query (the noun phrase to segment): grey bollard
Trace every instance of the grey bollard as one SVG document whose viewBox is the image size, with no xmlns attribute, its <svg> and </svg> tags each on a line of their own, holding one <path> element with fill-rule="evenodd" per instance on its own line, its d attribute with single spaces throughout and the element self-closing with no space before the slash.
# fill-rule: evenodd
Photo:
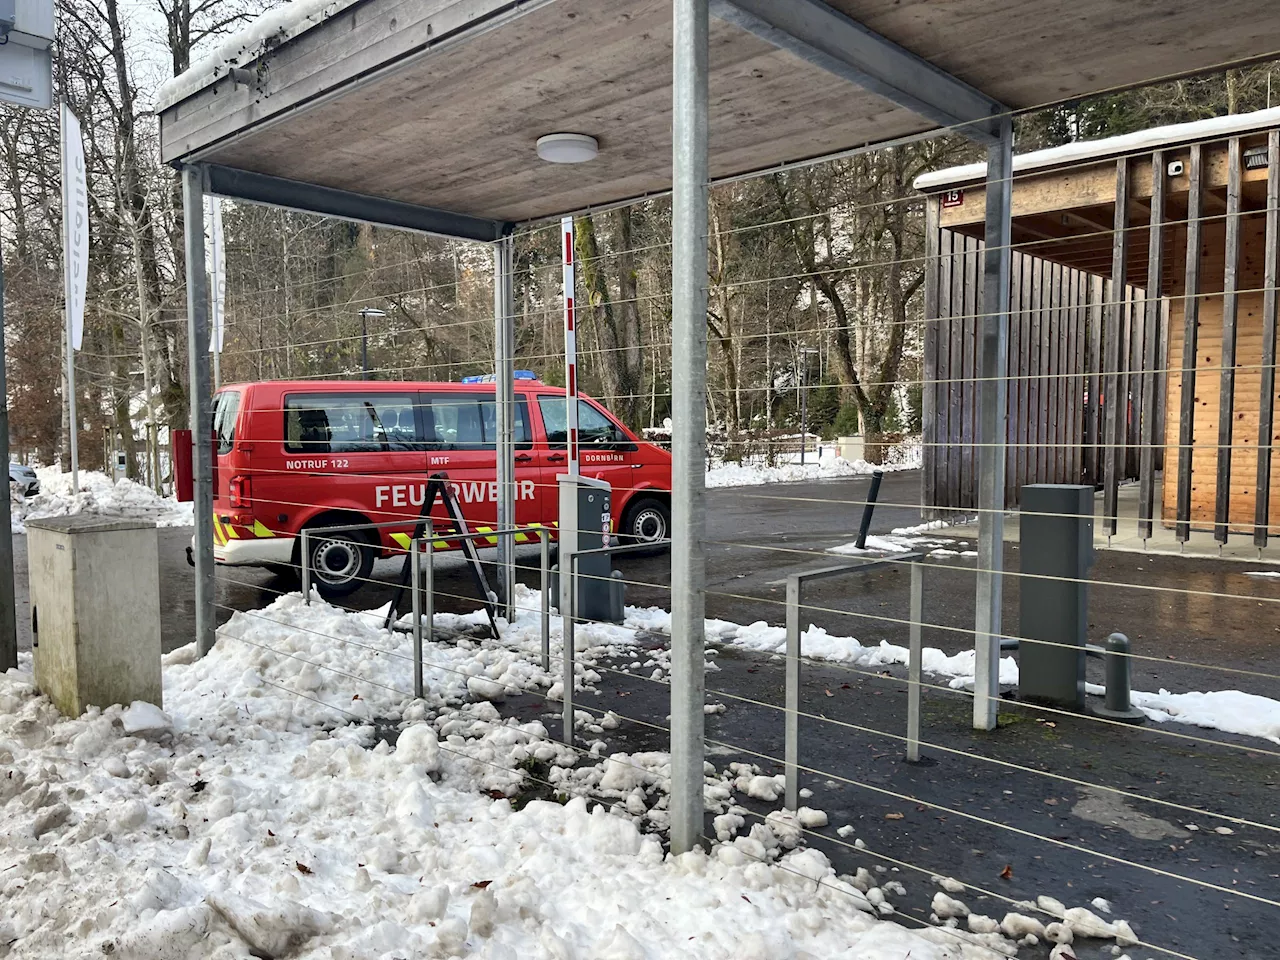
<svg viewBox="0 0 1280 960">
<path fill-rule="evenodd" d="M 1131 691 L 1130 674 L 1130 640 L 1122 633 L 1113 633 L 1106 639 L 1104 660 L 1105 670 L 1105 689 L 1104 706 L 1091 708 L 1094 715 L 1127 723 L 1142 724 L 1147 717 L 1142 711 L 1132 706 L 1130 700 Z"/>
</svg>

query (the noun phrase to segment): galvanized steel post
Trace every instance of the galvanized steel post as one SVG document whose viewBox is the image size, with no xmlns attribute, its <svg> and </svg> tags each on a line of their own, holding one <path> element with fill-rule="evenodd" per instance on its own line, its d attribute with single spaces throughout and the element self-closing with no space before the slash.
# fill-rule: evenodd
<svg viewBox="0 0 1280 960">
<path fill-rule="evenodd" d="M 432 524 L 427 522 L 425 532 L 427 547 L 426 564 L 423 570 L 424 578 L 423 592 L 425 609 L 423 618 L 425 626 L 425 642 L 434 642 L 434 615 L 435 611 L 434 594 L 434 557 L 435 545 Z"/>
<path fill-rule="evenodd" d="M 910 580 L 909 645 L 908 679 L 907 742 L 906 759 L 910 762 L 919 762 L 922 662 L 923 571 L 919 562 L 912 562 Z"/>
<path fill-rule="evenodd" d="M 188 321 L 187 325 L 190 393 L 190 423 L 193 447 L 194 513 L 195 625 L 197 648 L 201 656 L 210 652 L 216 639 L 214 562 L 210 366 L 209 308 L 204 239 L 204 203 L 206 176 L 204 167 L 188 165 L 182 171 Z"/>
<path fill-rule="evenodd" d="M 311 571 L 309 559 L 310 546 L 309 541 L 310 531 L 305 528 L 301 531 L 300 554 L 301 588 L 304 600 L 304 604 L 309 606 L 311 602 Z"/>
<path fill-rule="evenodd" d="M 513 238 L 507 237 L 493 243 L 494 263 L 495 384 L 497 439 L 497 505 L 496 528 L 502 530 L 514 527 L 516 522 L 515 507 L 516 488 L 514 459 L 515 445 L 514 355 L 515 349 L 514 322 Z M 515 573 L 514 541 L 505 537 L 498 537 L 498 580 L 508 622 L 513 619 Z"/>
<path fill-rule="evenodd" d="M 550 672 L 550 531 L 544 527 L 539 530 L 540 542 L 540 590 L 541 604 L 540 608 L 541 628 L 541 665 L 544 672 Z"/>
<path fill-rule="evenodd" d="M 802 578 L 795 574 L 786 579 L 786 630 L 784 766 L 785 792 L 785 806 L 791 810 L 798 810 L 798 724 L 801 641 L 800 610 L 802 594 Z"/>
<path fill-rule="evenodd" d="M 420 700 L 423 696 L 422 645 L 421 590 L 421 551 L 422 541 L 414 538 L 410 544 L 411 596 L 413 654 L 413 683 L 414 697 Z"/>
<path fill-rule="evenodd" d="M 708 173 L 708 0 L 674 0 L 673 64 L 672 251 L 672 487 L 671 754 L 670 841 L 673 853 L 687 852 L 698 842 L 703 830 L 705 643 L 705 425 L 706 421 Z"/>
<path fill-rule="evenodd" d="M 998 118 L 999 142 L 988 148 L 984 266 L 981 330 L 981 354 L 978 429 L 978 562 L 975 621 L 975 680 L 973 723 L 974 729 L 993 730 L 997 723 L 999 688 L 999 662 L 1002 622 L 1003 564 L 1003 520 L 1005 483 L 1007 368 L 1011 252 L 1012 122 L 1008 115 Z"/>
<path fill-rule="evenodd" d="M 577 572 L 574 554 L 566 554 L 562 547 L 560 570 L 560 587 L 563 648 L 562 653 L 562 741 L 572 747 L 574 730 L 575 626 L 574 612 L 575 606 L 574 589 Z"/>
</svg>

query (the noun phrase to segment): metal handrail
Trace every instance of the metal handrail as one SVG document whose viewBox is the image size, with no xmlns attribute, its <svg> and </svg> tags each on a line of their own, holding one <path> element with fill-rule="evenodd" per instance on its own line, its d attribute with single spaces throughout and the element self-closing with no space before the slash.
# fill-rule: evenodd
<svg viewBox="0 0 1280 960">
<path fill-rule="evenodd" d="M 921 612 L 918 608 L 922 597 L 919 568 L 923 555 L 919 553 L 905 553 L 882 559 L 850 562 L 793 573 L 786 577 L 785 725 L 784 752 L 785 803 L 790 810 L 798 810 L 799 792 L 798 728 L 800 703 L 800 668 L 801 646 L 800 612 L 803 587 L 807 581 L 863 572 L 878 568 L 908 562 L 911 568 L 911 633 L 909 667 L 909 678 L 914 677 L 915 704 L 908 700 L 908 759 L 918 759 L 920 628 Z M 916 725 L 915 758 L 912 754 L 911 723 L 914 717 Z"/>
</svg>

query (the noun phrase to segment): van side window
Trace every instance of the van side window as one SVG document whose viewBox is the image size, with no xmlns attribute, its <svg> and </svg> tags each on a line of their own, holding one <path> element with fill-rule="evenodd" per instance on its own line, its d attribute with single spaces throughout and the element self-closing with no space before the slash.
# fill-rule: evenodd
<svg viewBox="0 0 1280 960">
<path fill-rule="evenodd" d="M 213 420 L 213 431 L 217 439 L 217 448 L 219 455 L 231 452 L 235 439 L 235 427 L 241 396 L 237 391 L 223 391 L 216 396 Z"/>
<path fill-rule="evenodd" d="M 495 449 L 497 439 L 496 402 L 491 394 L 451 393 L 437 393 L 426 397 L 425 421 L 428 447 L 434 450 L 464 450 Z M 515 444 L 527 446 L 532 443 L 528 422 L 527 401 L 520 397 L 516 404 Z"/>
<path fill-rule="evenodd" d="M 422 439 L 416 426 L 415 399 L 411 394 L 374 393 L 333 395 L 309 394 L 289 395 L 285 400 L 285 451 L 316 454 L 385 451 L 407 451 L 421 449 Z"/>
<path fill-rule="evenodd" d="M 631 442 L 616 424 L 587 401 L 578 399 L 579 436 L 581 444 L 623 444 Z M 538 396 L 548 443 L 551 447 L 564 447 L 567 443 L 566 408 L 566 398 L 553 395 Z"/>
</svg>

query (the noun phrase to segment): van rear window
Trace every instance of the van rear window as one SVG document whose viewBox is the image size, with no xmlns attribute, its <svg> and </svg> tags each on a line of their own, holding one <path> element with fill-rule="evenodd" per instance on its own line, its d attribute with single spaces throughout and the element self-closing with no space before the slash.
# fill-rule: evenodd
<svg viewBox="0 0 1280 960">
<path fill-rule="evenodd" d="M 421 449 L 422 439 L 417 424 L 414 394 L 385 393 L 345 394 L 303 394 L 287 396 L 285 402 L 285 449 L 289 452 L 320 454 L 390 451 L 407 451 Z"/>
<path fill-rule="evenodd" d="M 235 437 L 235 427 L 241 396 L 238 391 L 221 391 L 215 398 L 215 405 L 213 419 L 213 431 L 217 440 L 217 449 L 219 454 L 229 453 L 233 449 Z"/>
</svg>

